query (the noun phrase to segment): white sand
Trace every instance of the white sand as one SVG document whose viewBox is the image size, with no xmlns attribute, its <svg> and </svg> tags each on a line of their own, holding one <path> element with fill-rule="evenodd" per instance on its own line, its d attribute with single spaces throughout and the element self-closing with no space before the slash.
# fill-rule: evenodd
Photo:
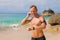
<svg viewBox="0 0 60 40">
<path fill-rule="evenodd" d="M 29 32 L 25 29 L 27 28 L 21 27 L 23 28 L 19 28 L 21 29 L 17 31 L 18 30 L 10 30 L 0 31 L 0 40 L 31 40 L 31 32 Z M 60 32 L 53 33 L 47 32 L 45 32 L 46 39 L 49 40 L 60 40 Z"/>
</svg>

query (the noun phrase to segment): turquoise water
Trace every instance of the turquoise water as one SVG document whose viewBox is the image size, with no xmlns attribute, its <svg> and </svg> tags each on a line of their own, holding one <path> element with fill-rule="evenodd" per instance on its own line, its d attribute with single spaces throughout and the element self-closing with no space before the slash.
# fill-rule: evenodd
<svg viewBox="0 0 60 40">
<path fill-rule="evenodd" d="M 15 13 L 17 14 L 0 14 L 1 15 L 0 18 L 0 24 L 17 24 L 21 22 L 21 21 L 25 16 L 25 14 Z"/>
<path fill-rule="evenodd" d="M 44 17 L 46 20 L 50 18 L 50 16 L 44 16 Z"/>
<path fill-rule="evenodd" d="M 21 21 L 26 15 L 26 13 L 10 13 L 12 14 L 6 13 L 8 14 L 0 14 L 0 24 L 19 24 Z M 46 19 L 47 19 L 50 17 L 48 16 L 43 17 Z"/>
</svg>

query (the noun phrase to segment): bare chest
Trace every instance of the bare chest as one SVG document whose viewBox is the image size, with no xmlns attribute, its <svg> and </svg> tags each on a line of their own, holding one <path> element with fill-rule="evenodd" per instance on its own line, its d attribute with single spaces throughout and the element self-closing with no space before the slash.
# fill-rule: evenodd
<svg viewBox="0 0 60 40">
<path fill-rule="evenodd" d="M 36 25 L 40 23 L 38 22 L 42 21 L 38 18 L 33 18 L 31 21 L 32 26 L 33 25 Z"/>
</svg>

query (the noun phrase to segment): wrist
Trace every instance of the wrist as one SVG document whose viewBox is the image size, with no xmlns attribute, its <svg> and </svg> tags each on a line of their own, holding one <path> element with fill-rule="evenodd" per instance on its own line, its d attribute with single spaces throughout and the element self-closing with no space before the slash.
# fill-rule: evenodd
<svg viewBox="0 0 60 40">
<path fill-rule="evenodd" d="M 27 15 L 26 18 L 27 19 L 30 17 Z"/>
<path fill-rule="evenodd" d="M 35 30 L 35 27 L 33 27 L 32 30 Z"/>
</svg>

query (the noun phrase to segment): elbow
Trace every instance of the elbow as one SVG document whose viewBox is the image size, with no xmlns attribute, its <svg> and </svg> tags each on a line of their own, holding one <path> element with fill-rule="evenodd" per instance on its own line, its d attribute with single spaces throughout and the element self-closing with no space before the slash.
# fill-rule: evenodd
<svg viewBox="0 0 60 40">
<path fill-rule="evenodd" d="M 24 25 L 22 22 L 21 25 Z"/>
<path fill-rule="evenodd" d="M 42 29 L 45 29 L 46 28 L 46 24 L 44 23 L 41 25 Z"/>
<path fill-rule="evenodd" d="M 46 25 L 41 25 L 41 28 L 44 29 L 46 28 Z"/>
<path fill-rule="evenodd" d="M 25 23 L 21 23 L 21 25 L 25 25 Z"/>
<path fill-rule="evenodd" d="M 21 25 L 25 25 L 25 23 L 23 22 L 21 22 Z"/>
<path fill-rule="evenodd" d="M 43 26 L 43 29 L 47 28 L 46 27 L 46 26 L 47 25 Z"/>
</svg>

